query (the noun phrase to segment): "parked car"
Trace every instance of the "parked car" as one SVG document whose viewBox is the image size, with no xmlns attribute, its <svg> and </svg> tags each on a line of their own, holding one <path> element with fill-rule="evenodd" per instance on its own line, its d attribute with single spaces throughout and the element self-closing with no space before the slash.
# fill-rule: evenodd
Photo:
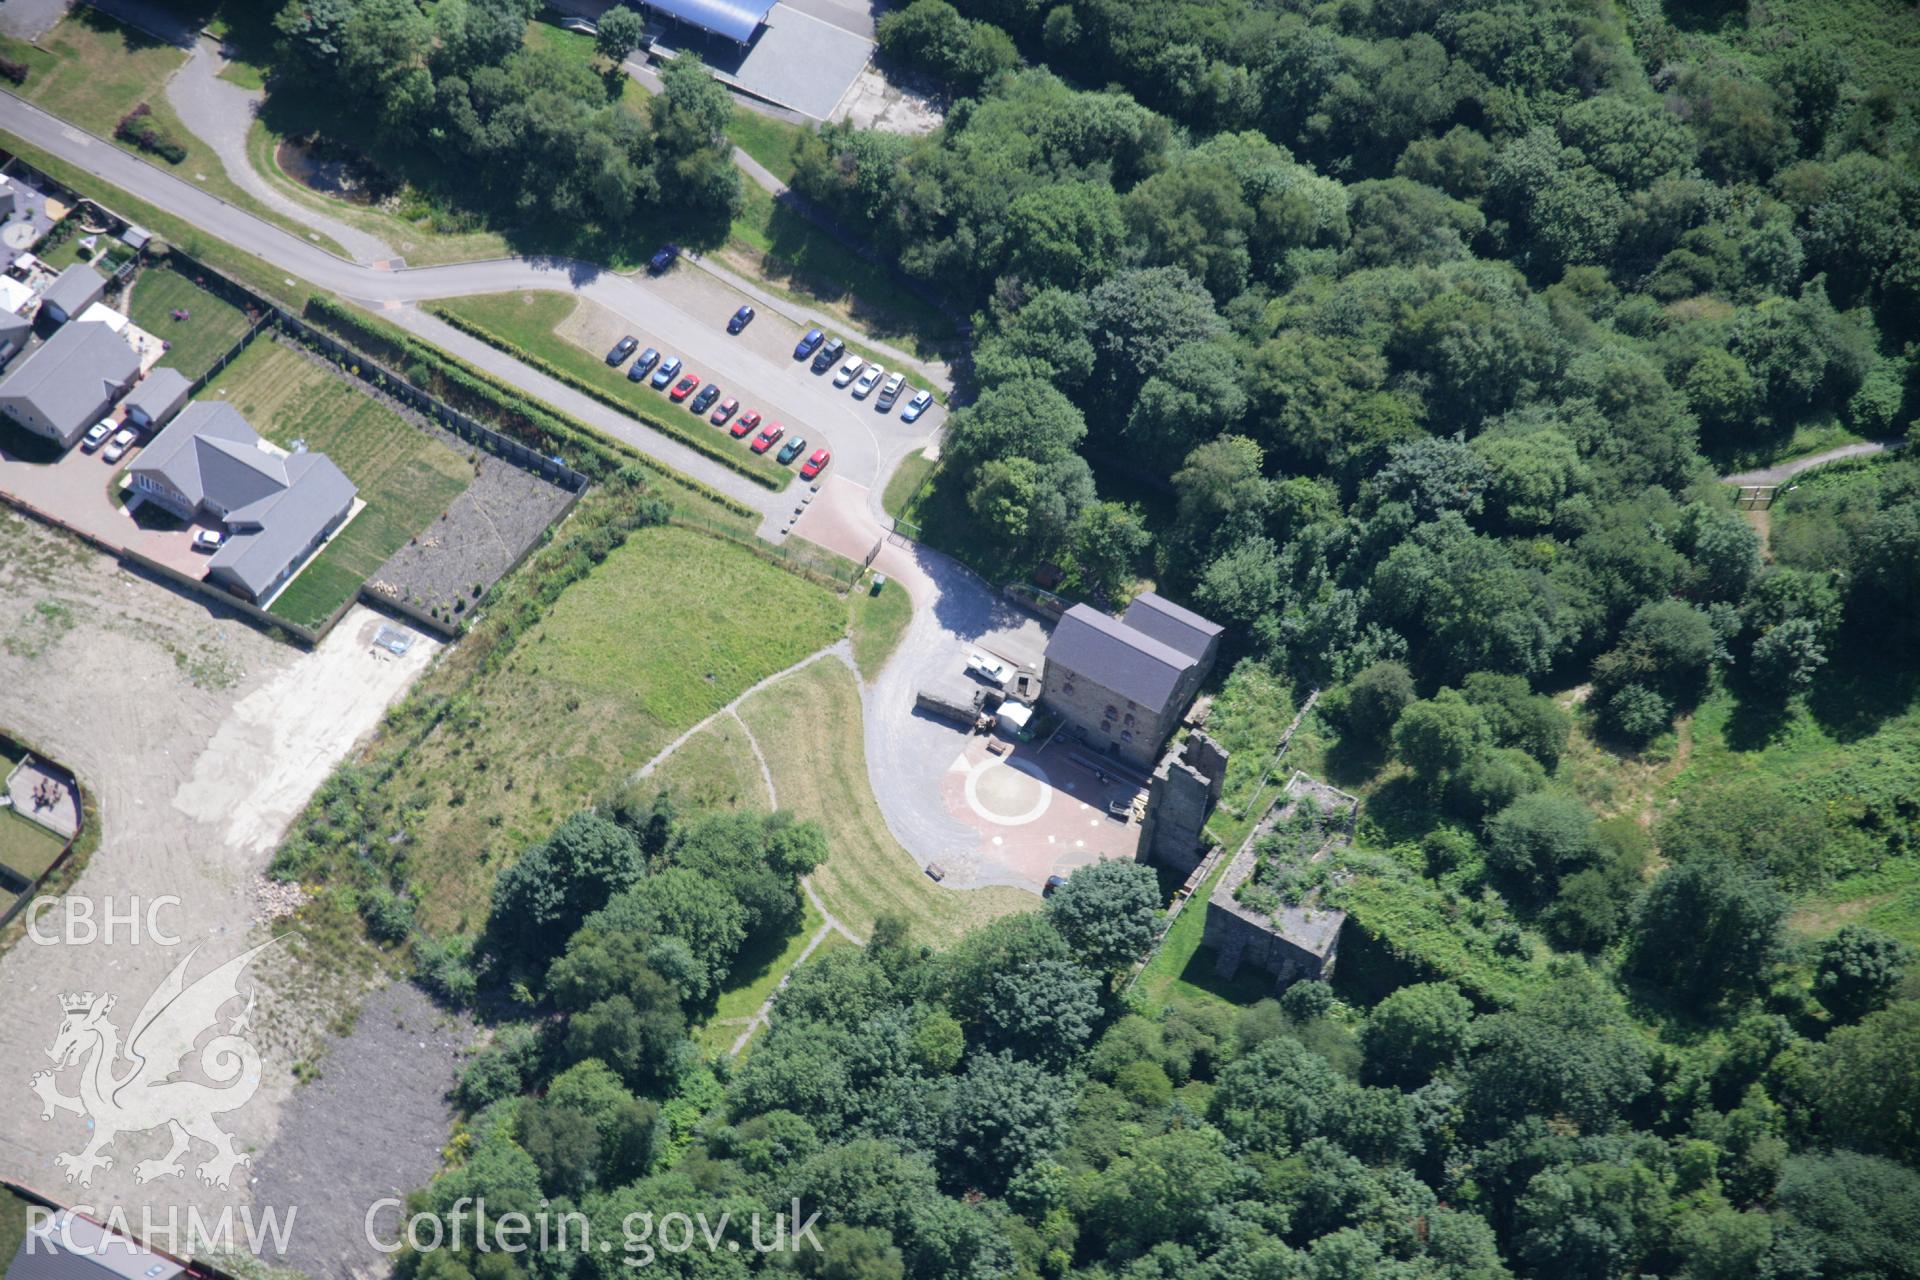
<svg viewBox="0 0 1920 1280">
<path fill-rule="evenodd" d="M 712 424 L 718 426 L 725 425 L 739 409 L 739 403 L 736 398 L 729 397 L 718 405 L 713 411 L 709 419 Z"/>
<path fill-rule="evenodd" d="M 751 446 L 752 451 L 756 453 L 764 453 L 784 435 L 784 429 L 782 425 L 776 422 L 770 424 L 756 437 Z"/>
<path fill-rule="evenodd" d="M 812 356 L 825 340 L 825 336 L 822 330 L 815 328 L 807 331 L 794 350 L 794 359 L 799 360 L 805 360 Z"/>
<path fill-rule="evenodd" d="M 735 438 L 745 437 L 759 426 L 762 420 L 761 414 L 757 411 L 749 410 L 738 418 L 730 429 L 730 434 Z"/>
<path fill-rule="evenodd" d="M 865 399 L 887 374 L 883 366 L 875 364 L 870 366 L 858 376 L 851 391 L 855 399 Z"/>
<path fill-rule="evenodd" d="M 698 375 L 688 374 L 677 382 L 670 393 L 670 400 L 676 403 L 684 401 L 700 386 L 701 380 Z"/>
<path fill-rule="evenodd" d="M 635 337 L 629 335 L 622 337 L 606 355 L 605 360 L 608 366 L 616 367 L 620 364 L 638 348 L 639 343 Z"/>
<path fill-rule="evenodd" d="M 818 476 L 829 464 L 831 457 L 830 452 L 825 449 L 817 449 L 808 459 L 799 472 L 802 480 L 811 480 Z"/>
<path fill-rule="evenodd" d="M 192 546 L 195 551 L 210 553 L 219 549 L 226 540 L 225 531 L 204 528 L 197 531 L 193 539 Z"/>
<path fill-rule="evenodd" d="M 648 385 L 657 390 L 665 389 L 678 375 L 682 367 L 682 361 L 677 357 L 670 356 L 663 359 L 654 371 Z"/>
<path fill-rule="evenodd" d="M 111 420 L 103 419 L 88 430 L 82 440 L 83 451 L 90 453 L 96 451 L 108 438 L 114 430 Z"/>
<path fill-rule="evenodd" d="M 657 251 L 651 258 L 648 265 L 651 274 L 658 275 L 663 273 L 672 266 L 679 253 L 679 249 L 677 245 L 669 243 Z"/>
<path fill-rule="evenodd" d="M 627 375 L 630 380 L 636 382 L 643 381 L 661 358 L 656 348 L 648 347 L 639 354 L 629 368 Z"/>
<path fill-rule="evenodd" d="M 728 322 L 727 329 L 730 334 L 738 334 L 756 317 L 756 311 L 751 305 L 743 305 L 736 310 Z"/>
<path fill-rule="evenodd" d="M 137 438 L 137 433 L 131 429 L 123 429 L 115 434 L 102 452 L 103 459 L 110 464 L 120 461 Z"/>
<path fill-rule="evenodd" d="M 904 375 L 897 373 L 890 376 L 882 386 L 876 400 L 876 410 L 883 413 L 891 409 L 900 395 L 906 384 Z"/>
<path fill-rule="evenodd" d="M 1004 688 L 1015 674 L 1015 668 L 1009 663 L 992 655 L 979 650 L 969 652 L 966 668 L 968 674 L 983 680 L 997 688 Z"/>
<path fill-rule="evenodd" d="M 1057 890 L 1067 883 L 1067 878 L 1058 874 L 1053 874 L 1047 878 L 1042 891 L 1043 898 L 1049 897 Z"/>
<path fill-rule="evenodd" d="M 835 361 L 839 359 L 845 349 L 845 341 L 838 337 L 829 338 L 812 359 L 811 370 L 815 373 L 821 373 L 831 367 Z"/>
<path fill-rule="evenodd" d="M 796 436 L 783 445 L 779 451 L 777 457 L 778 462 L 783 465 L 789 465 L 805 449 L 807 442 L 805 438 Z"/>
<path fill-rule="evenodd" d="M 934 403 L 934 397 L 931 391 L 921 390 L 912 396 L 902 410 L 901 421 L 909 423 L 916 421 Z"/>
<path fill-rule="evenodd" d="M 720 390 L 716 385 L 710 384 L 705 387 L 694 397 L 689 406 L 691 411 L 697 414 L 704 414 L 719 396 Z"/>
<path fill-rule="evenodd" d="M 834 387 L 845 387 L 861 374 L 866 365 L 865 359 L 855 355 L 849 357 L 836 373 L 833 382 Z"/>
</svg>

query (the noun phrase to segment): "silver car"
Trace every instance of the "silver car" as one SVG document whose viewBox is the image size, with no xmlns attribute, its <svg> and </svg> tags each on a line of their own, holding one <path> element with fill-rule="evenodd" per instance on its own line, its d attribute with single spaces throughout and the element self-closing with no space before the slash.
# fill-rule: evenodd
<svg viewBox="0 0 1920 1280">
<path fill-rule="evenodd" d="M 876 410 L 885 413 L 892 408 L 907 383 L 903 374 L 895 373 L 883 383 L 876 401 Z"/>
<path fill-rule="evenodd" d="M 901 421 L 909 423 L 914 422 L 932 406 L 934 399 L 932 392 L 922 389 L 912 396 L 901 412 Z"/>
<path fill-rule="evenodd" d="M 855 399 L 865 399 L 886 375 L 884 367 L 876 364 L 868 367 L 857 379 L 852 390 Z"/>
<path fill-rule="evenodd" d="M 845 387 L 861 374 L 866 365 L 866 361 L 860 356 L 849 356 L 847 360 L 841 365 L 834 378 L 833 383 L 834 387 Z"/>
</svg>

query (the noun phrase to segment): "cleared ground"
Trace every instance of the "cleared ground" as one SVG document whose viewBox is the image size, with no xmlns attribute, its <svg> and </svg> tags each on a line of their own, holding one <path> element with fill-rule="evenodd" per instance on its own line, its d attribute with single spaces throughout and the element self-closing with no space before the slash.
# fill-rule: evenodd
<svg viewBox="0 0 1920 1280">
<path fill-rule="evenodd" d="M 255 341 L 201 393 L 200 399 L 226 399 L 265 437 L 286 449 L 302 440 L 310 450 L 326 453 L 358 487 L 363 509 L 273 602 L 272 612 L 308 626 L 325 619 L 394 553 L 443 514 L 474 477 L 471 465 L 446 444 L 411 425 L 349 378 L 293 346 L 262 338 Z"/>
<path fill-rule="evenodd" d="M 199 286 L 179 272 L 167 267 L 152 267 L 139 274 L 131 291 L 128 313 L 134 324 L 170 344 L 160 363 L 178 370 L 190 380 L 199 378 L 244 335 L 249 325 L 243 311 Z M 176 318 L 175 312 L 185 312 L 185 318 Z"/>
<path fill-rule="evenodd" d="M 814 873 L 813 884 L 828 909 L 859 936 L 867 936 L 879 915 L 893 913 L 908 919 L 915 938 L 931 945 L 949 945 L 973 927 L 999 916 L 1037 907 L 1035 895 L 1003 886 L 969 890 L 946 889 L 932 882 L 890 834 L 872 794 L 863 753 L 854 746 L 863 741 L 859 692 L 853 674 L 839 662 L 821 661 L 769 687 L 743 705 L 741 713 L 770 762 L 781 807 L 821 823 L 828 832 L 829 861 Z"/>
</svg>

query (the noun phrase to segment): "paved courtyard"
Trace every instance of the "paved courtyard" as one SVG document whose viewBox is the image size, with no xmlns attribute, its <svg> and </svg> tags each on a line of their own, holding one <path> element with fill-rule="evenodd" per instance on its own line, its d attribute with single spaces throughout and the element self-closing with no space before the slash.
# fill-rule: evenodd
<svg viewBox="0 0 1920 1280">
<path fill-rule="evenodd" d="M 981 879 L 998 883 L 1015 882 L 1039 889 L 1051 875 L 1066 875 L 1079 866 L 1114 857 L 1133 858 L 1138 847 L 1138 823 L 1108 814 L 1108 803 L 1129 804 L 1143 787 L 1094 765 L 1062 740 L 1049 744 L 1013 744 L 1009 755 L 997 755 L 988 744 L 1006 740 L 977 734 L 968 738 L 939 781 L 938 794 L 948 814 L 977 835 L 974 849 L 962 851 Z"/>
<path fill-rule="evenodd" d="M 0 444 L 0 490 L 80 532 L 118 548 L 130 550 L 196 579 L 204 575 L 208 557 L 192 550 L 192 538 L 199 524 L 182 527 L 176 519 L 137 518 L 114 500 L 127 466 L 139 455 L 137 447 L 117 464 L 106 464 L 100 452 L 88 453 L 76 445 L 54 462 L 30 461 Z"/>
</svg>

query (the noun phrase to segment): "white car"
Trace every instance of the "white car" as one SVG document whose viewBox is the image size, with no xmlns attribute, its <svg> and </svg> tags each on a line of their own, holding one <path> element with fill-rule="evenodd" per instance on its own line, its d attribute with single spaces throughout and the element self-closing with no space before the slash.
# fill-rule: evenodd
<svg viewBox="0 0 1920 1280">
<path fill-rule="evenodd" d="M 112 422 L 108 420 L 101 420 L 88 430 L 82 440 L 83 451 L 91 453 L 97 450 L 108 438 L 114 430 Z"/>
<path fill-rule="evenodd" d="M 876 401 L 876 409 L 884 413 L 892 408 L 905 386 L 905 378 L 903 374 L 896 373 L 889 377 L 881 388 Z"/>
<path fill-rule="evenodd" d="M 969 653 L 967 665 L 968 673 L 983 679 L 997 687 L 1004 688 L 1006 684 L 1015 675 L 1015 668 L 1010 664 L 989 654 L 976 650 Z"/>
<path fill-rule="evenodd" d="M 836 387 L 845 387 L 861 374 L 866 365 L 864 358 L 857 356 L 850 356 L 840 367 L 835 376 L 833 384 Z"/>
<path fill-rule="evenodd" d="M 901 412 L 901 421 L 909 423 L 916 421 L 934 402 L 932 391 L 922 390 L 911 397 Z"/>
<path fill-rule="evenodd" d="M 116 463 L 124 457 L 130 447 L 137 438 L 137 433 L 130 429 L 122 429 L 114 435 L 102 453 L 102 458 L 109 464 Z"/>
<path fill-rule="evenodd" d="M 853 387 L 852 393 L 855 399 L 864 399 L 887 374 L 883 366 L 873 365 L 860 374 Z"/>
<path fill-rule="evenodd" d="M 210 553 L 216 551 L 224 544 L 227 535 L 221 530 L 205 528 L 196 531 L 193 541 L 193 550 Z"/>
</svg>

